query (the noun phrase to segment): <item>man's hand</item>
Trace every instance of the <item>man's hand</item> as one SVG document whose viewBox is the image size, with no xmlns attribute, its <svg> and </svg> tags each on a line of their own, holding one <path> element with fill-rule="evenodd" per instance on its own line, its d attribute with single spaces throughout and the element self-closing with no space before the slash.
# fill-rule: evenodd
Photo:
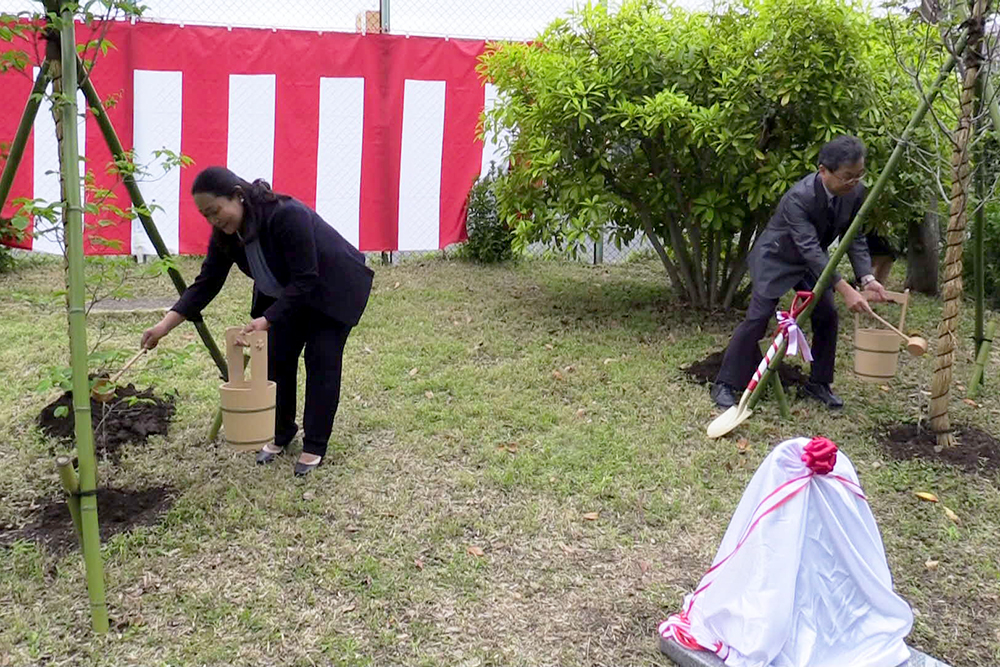
<svg viewBox="0 0 1000 667">
<path fill-rule="evenodd" d="M 870 311 L 870 307 L 865 297 L 844 280 L 842 278 L 835 286 L 836 291 L 839 292 L 844 299 L 847 306 L 850 311 L 859 313 Z"/>
<path fill-rule="evenodd" d="M 876 280 L 872 280 L 863 286 L 863 292 L 871 294 L 864 294 L 865 297 L 871 301 L 880 302 L 888 301 L 889 297 L 883 285 Z"/>
<path fill-rule="evenodd" d="M 262 316 L 254 319 L 244 326 L 240 336 L 236 337 L 235 342 L 237 345 L 247 347 L 249 344 L 244 335 L 257 331 L 265 331 L 269 329 L 270 324 L 266 318 Z"/>
</svg>

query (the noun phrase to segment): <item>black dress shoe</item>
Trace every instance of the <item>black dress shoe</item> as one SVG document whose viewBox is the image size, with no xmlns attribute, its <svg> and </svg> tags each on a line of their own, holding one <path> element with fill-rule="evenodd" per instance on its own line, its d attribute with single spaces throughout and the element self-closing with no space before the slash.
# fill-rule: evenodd
<svg viewBox="0 0 1000 667">
<path fill-rule="evenodd" d="M 842 399 L 834 393 L 827 383 L 810 382 L 802 387 L 802 392 L 808 397 L 819 401 L 831 409 L 839 409 L 843 407 L 844 403 Z"/>
<path fill-rule="evenodd" d="M 723 382 L 716 382 L 712 384 L 710 391 L 710 396 L 719 408 L 727 409 L 737 404 L 735 388 Z"/>
<path fill-rule="evenodd" d="M 280 450 L 274 453 L 263 448 L 256 454 L 256 464 L 261 465 L 273 463 L 276 459 L 284 453 L 284 448 L 280 448 Z"/>
<path fill-rule="evenodd" d="M 294 467 L 294 477 L 303 477 L 309 474 L 321 465 L 323 461 L 322 456 L 316 463 L 310 464 L 303 463 L 297 460 Z"/>
</svg>

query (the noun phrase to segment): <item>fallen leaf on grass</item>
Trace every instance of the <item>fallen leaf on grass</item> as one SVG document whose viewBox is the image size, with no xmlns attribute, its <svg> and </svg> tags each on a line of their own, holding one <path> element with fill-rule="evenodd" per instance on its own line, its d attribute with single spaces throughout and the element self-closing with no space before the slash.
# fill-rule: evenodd
<svg viewBox="0 0 1000 667">
<path fill-rule="evenodd" d="M 575 371 L 575 366 L 573 365 L 569 365 L 565 367 L 564 366 L 563 371 L 566 373 L 571 373 Z"/>
<path fill-rule="evenodd" d="M 340 609 L 341 614 L 342 613 L 349 613 L 355 610 L 356 609 L 356 605 L 354 604 L 350 604 Z"/>
<path fill-rule="evenodd" d="M 937 569 L 939 565 L 939 561 L 933 560 L 926 560 L 925 565 L 926 569 L 933 571 Z"/>
<path fill-rule="evenodd" d="M 585 417 L 586 411 L 584 408 L 580 408 L 576 411 L 576 416 L 579 418 Z"/>
<path fill-rule="evenodd" d="M 596 521 L 599 517 L 599 512 L 590 512 L 582 514 L 583 519 L 590 521 Z"/>
<path fill-rule="evenodd" d="M 419 371 L 419 370 L 416 366 L 409 371 L 409 375 L 412 377 L 417 375 Z"/>
<path fill-rule="evenodd" d="M 883 392 L 888 392 L 890 391 L 890 387 L 886 385 L 880 385 L 879 389 L 880 388 Z"/>
<path fill-rule="evenodd" d="M 547 343 L 543 347 L 547 350 L 553 350 L 554 348 L 553 344 Z"/>
<path fill-rule="evenodd" d="M 393 289 L 396 289 L 400 287 L 400 282 L 398 281 L 394 283 Z"/>
<path fill-rule="evenodd" d="M 552 373 L 553 378 L 557 380 L 561 380 L 563 379 L 563 375 L 557 370 L 553 370 Z"/>
<path fill-rule="evenodd" d="M 969 406 L 978 408 L 980 405 L 973 400 L 968 398 L 962 398 L 963 402 Z"/>
<path fill-rule="evenodd" d="M 926 501 L 935 503 L 939 501 L 938 500 L 937 496 L 931 493 L 925 492 L 915 492 L 915 496 L 920 499 Z"/>
<path fill-rule="evenodd" d="M 736 442 L 736 446 L 740 453 L 746 453 L 749 447 L 749 441 L 745 438 L 741 438 Z"/>
<path fill-rule="evenodd" d="M 603 360 L 603 364 L 606 365 L 607 365 L 615 361 L 615 359 L 611 358 L 606 358 Z"/>
<path fill-rule="evenodd" d="M 428 399 L 432 399 L 434 398 L 434 394 L 432 391 L 428 390 L 429 391 L 425 391 L 425 397 Z"/>
<path fill-rule="evenodd" d="M 518 450 L 518 444 L 515 442 L 511 442 L 509 443 L 501 444 L 496 448 L 500 451 L 505 451 L 512 454 L 516 454 Z"/>
<path fill-rule="evenodd" d="M 957 524 L 961 522 L 960 521 L 958 515 L 952 510 L 944 505 L 943 510 L 948 519 Z"/>
<path fill-rule="evenodd" d="M 415 567 L 419 570 L 423 570 L 424 568 L 424 564 L 422 560 L 420 559 L 415 559 L 414 562 Z"/>
<path fill-rule="evenodd" d="M 480 558 L 485 556 L 485 553 L 483 549 L 477 546 L 467 546 L 467 553 Z"/>
<path fill-rule="evenodd" d="M 563 552 L 567 555 L 574 553 L 575 549 L 574 549 L 563 543 L 559 543 L 559 545 Z"/>
</svg>

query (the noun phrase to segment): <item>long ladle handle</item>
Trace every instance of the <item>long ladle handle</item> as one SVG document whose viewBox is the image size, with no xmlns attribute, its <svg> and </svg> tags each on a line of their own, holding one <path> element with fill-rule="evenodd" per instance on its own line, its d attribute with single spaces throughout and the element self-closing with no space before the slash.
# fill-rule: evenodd
<svg viewBox="0 0 1000 667">
<path fill-rule="evenodd" d="M 872 310 L 870 308 L 867 312 L 873 317 L 886 326 L 905 340 L 909 343 L 910 337 L 905 334 L 898 329 L 893 325 L 884 319 Z"/>
<path fill-rule="evenodd" d="M 112 384 L 115 384 L 118 380 L 131 365 L 141 356 L 149 350 L 144 347 L 130 359 L 118 373 L 108 381 Z"/>
</svg>

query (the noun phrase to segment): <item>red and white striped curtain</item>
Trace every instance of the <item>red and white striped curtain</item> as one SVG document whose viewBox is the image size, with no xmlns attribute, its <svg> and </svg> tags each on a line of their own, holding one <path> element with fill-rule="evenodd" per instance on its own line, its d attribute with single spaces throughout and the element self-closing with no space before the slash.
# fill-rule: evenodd
<svg viewBox="0 0 1000 667">
<path fill-rule="evenodd" d="M 439 249 L 464 239 L 464 202 L 471 186 L 492 160 L 500 161 L 500 145 L 476 139 L 482 110 L 496 99 L 494 88 L 481 82 L 474 68 L 486 45 L 481 41 L 381 35 L 114 23 L 107 36 L 115 47 L 99 59 L 91 77 L 101 97 L 113 100 L 108 113 L 125 148 L 134 147 L 137 163 L 155 165 L 139 185 L 148 203 L 154 205 L 153 219 L 170 252 L 195 255 L 205 252 L 210 227 L 199 214 L 190 195 L 190 185 L 200 168 L 224 164 L 248 181 L 258 178 L 316 208 L 326 221 L 363 251 Z M 52 119 L 46 103 L 39 112 L 3 216 L 13 215 L 15 197 L 59 200 L 58 159 Z M 87 214 L 86 251 L 90 254 L 155 254 L 138 220 L 97 228 L 97 217 Z M 93 117 L 81 119 L 80 150 L 99 187 L 114 188 L 116 206 L 127 207 L 128 195 L 106 171 L 111 157 Z M 33 82 L 24 73 L 10 72 L 1 76 L 0 141 L 11 141 Z M 155 164 L 154 152 L 163 149 L 192 157 L 195 165 L 166 172 Z M 20 246 L 44 252 L 60 252 L 59 240 L 47 234 Z M 92 242 L 93 235 L 119 241 L 118 249 Z"/>
</svg>

